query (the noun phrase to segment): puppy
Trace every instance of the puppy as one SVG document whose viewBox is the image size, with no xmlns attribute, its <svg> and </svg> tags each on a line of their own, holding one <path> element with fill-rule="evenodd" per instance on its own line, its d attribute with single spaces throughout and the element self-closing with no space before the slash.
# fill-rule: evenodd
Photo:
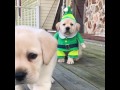
<svg viewBox="0 0 120 90">
<path fill-rule="evenodd" d="M 81 45 L 84 49 L 86 46 L 84 43 L 84 41 L 82 37 L 78 31 L 80 30 L 80 24 L 75 22 L 75 21 L 69 18 L 65 18 L 67 19 L 62 20 L 56 24 L 56 28 L 58 31 L 54 36 L 58 41 L 58 48 L 57 50 L 58 62 L 65 62 L 65 56 L 67 56 L 68 57 L 67 64 L 74 64 L 74 61 L 78 61 L 81 57 L 82 56 L 82 52 Z"/>
<path fill-rule="evenodd" d="M 55 40 L 53 36 L 46 32 L 45 30 L 32 28 L 33 27 L 23 26 L 16 26 L 15 29 L 15 90 L 24 90 L 22 86 L 22 84 L 27 84 L 30 90 L 50 90 L 51 86 L 51 82 L 52 74 L 56 64 L 57 59 L 56 56 L 57 41 Z"/>
</svg>

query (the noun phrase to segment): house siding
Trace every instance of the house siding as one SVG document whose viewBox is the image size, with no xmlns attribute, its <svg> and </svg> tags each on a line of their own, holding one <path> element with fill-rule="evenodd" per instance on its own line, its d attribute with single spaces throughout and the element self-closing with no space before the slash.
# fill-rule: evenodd
<svg viewBox="0 0 120 90">
<path fill-rule="evenodd" d="M 34 8 L 39 5 L 40 7 L 40 27 L 46 29 L 52 29 L 52 28 L 56 14 L 60 0 L 21 0 L 21 6 L 23 7 Z M 19 23 L 23 22 L 21 23 L 24 25 L 29 25 L 34 26 L 34 25 L 36 21 L 35 16 L 36 18 L 36 13 L 34 9 L 33 8 L 33 12 L 31 9 L 25 9 L 23 10 L 22 11 L 22 17 L 19 18 Z M 17 22 L 18 24 L 18 19 Z"/>
</svg>

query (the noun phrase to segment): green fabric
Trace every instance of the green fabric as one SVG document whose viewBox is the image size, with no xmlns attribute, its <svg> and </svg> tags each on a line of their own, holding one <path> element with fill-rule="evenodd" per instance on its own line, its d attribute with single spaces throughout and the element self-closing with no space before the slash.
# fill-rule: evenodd
<svg viewBox="0 0 120 90">
<path fill-rule="evenodd" d="M 70 6 L 67 7 L 68 11 L 65 12 L 61 19 L 61 21 L 67 18 L 69 18 L 75 21 L 76 23 L 76 20 L 72 13 Z"/>
<path fill-rule="evenodd" d="M 68 11 L 64 13 L 64 15 L 68 14 L 72 14 L 72 12 L 70 6 L 67 7 Z"/>
<path fill-rule="evenodd" d="M 71 50 L 73 51 L 68 51 L 68 53 L 69 56 L 77 56 L 78 54 L 78 50 Z M 67 52 L 66 52 L 59 50 L 57 50 L 57 56 L 66 56 L 65 52 L 66 54 Z"/>
<path fill-rule="evenodd" d="M 58 50 L 57 51 L 57 56 L 65 56 L 65 52 Z"/>
<path fill-rule="evenodd" d="M 70 55 L 67 57 L 74 58 L 78 58 L 78 55 L 74 56 Z"/>
<path fill-rule="evenodd" d="M 61 21 L 67 18 L 69 18 L 75 21 L 76 23 L 76 21 L 73 15 L 71 14 L 66 14 L 68 15 L 64 15 L 61 19 Z"/>
<path fill-rule="evenodd" d="M 79 43 L 82 44 L 80 43 L 84 43 L 84 41 L 80 33 L 77 33 L 76 36 L 72 37 L 74 38 L 69 38 L 61 39 L 59 36 L 59 32 L 56 32 L 54 35 L 54 36 L 57 40 L 58 41 L 58 45 L 67 45 Z M 66 51 L 78 50 L 80 48 L 76 47 L 73 47 L 75 48 L 65 49 L 61 48 L 57 48 L 57 50 Z"/>
<path fill-rule="evenodd" d="M 78 50 L 73 50 L 69 52 L 68 55 L 73 56 L 77 55 L 75 56 L 77 56 L 78 54 Z"/>
<path fill-rule="evenodd" d="M 66 57 L 64 56 L 57 56 L 58 59 L 64 59 Z"/>
<path fill-rule="evenodd" d="M 57 50 L 57 57 L 58 59 L 62 59 L 65 58 L 65 53 L 67 53 L 65 50 L 65 52 L 60 50 Z M 74 51 L 68 51 L 68 56 L 68 57 L 73 58 L 78 58 L 78 57 L 77 53 L 76 55 L 72 54 L 74 55 L 70 54 L 70 53 Z M 58 52 L 59 52 L 59 53 L 58 54 Z M 60 53 L 61 53 L 61 54 L 60 55 Z"/>
<path fill-rule="evenodd" d="M 64 59 L 66 57 L 64 56 L 57 56 L 58 59 Z M 74 58 L 78 58 L 78 56 L 69 56 L 67 57 Z"/>
</svg>

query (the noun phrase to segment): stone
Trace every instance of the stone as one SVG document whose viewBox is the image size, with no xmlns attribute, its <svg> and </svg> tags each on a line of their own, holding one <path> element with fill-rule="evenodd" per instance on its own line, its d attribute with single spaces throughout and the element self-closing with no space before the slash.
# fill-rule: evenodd
<svg viewBox="0 0 120 90">
<path fill-rule="evenodd" d="M 85 12 L 84 16 L 85 14 L 84 19 L 85 20 L 84 27 L 85 31 L 84 32 L 88 34 L 93 34 L 97 36 L 102 36 L 102 37 L 106 35 L 104 35 L 105 33 L 105 6 L 104 1 L 106 0 L 86 0 L 84 7 L 85 5 L 84 9 L 85 7 Z M 86 5 L 87 3 L 87 7 Z"/>
<path fill-rule="evenodd" d="M 96 0 L 92 0 L 92 4 L 96 4 Z"/>
</svg>

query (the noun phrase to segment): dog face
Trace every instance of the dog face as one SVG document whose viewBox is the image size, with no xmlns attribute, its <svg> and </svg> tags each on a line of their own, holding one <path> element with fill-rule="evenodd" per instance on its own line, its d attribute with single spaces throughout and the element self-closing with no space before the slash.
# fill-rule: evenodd
<svg viewBox="0 0 120 90">
<path fill-rule="evenodd" d="M 48 65 L 51 59 L 55 53 L 56 51 L 57 46 L 57 42 L 50 34 L 43 30 L 28 28 L 30 27 L 16 27 L 15 30 L 15 84 L 31 84 L 35 83 L 38 80 L 41 73 L 40 71 L 42 68 L 43 64 L 46 65 Z"/>
<path fill-rule="evenodd" d="M 68 18 L 63 20 L 62 21 L 57 23 L 56 26 L 57 30 L 61 30 L 59 31 L 65 36 L 69 36 L 75 34 L 78 30 L 79 32 L 80 26 L 80 24 L 75 22 L 75 21 L 72 20 Z"/>
</svg>

